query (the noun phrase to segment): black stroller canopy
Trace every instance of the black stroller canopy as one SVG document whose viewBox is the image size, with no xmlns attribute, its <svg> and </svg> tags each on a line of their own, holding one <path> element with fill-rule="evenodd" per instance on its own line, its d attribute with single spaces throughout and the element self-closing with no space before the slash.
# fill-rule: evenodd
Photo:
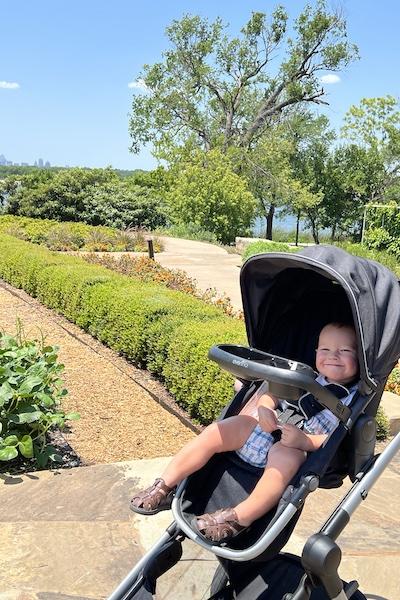
<svg viewBox="0 0 400 600">
<path fill-rule="evenodd" d="M 379 263 L 352 255 L 337 247 L 320 245 L 307 248 L 296 254 L 280 253 L 267 253 L 254 256 L 247 260 L 241 271 L 241 289 L 248 340 L 252 347 L 304 362 L 313 366 L 315 362 L 315 350 L 319 333 L 322 327 L 329 322 L 336 321 L 352 322 L 356 330 L 361 381 L 366 391 L 382 387 L 400 355 L 400 290 L 399 283 L 391 271 Z"/>
</svg>

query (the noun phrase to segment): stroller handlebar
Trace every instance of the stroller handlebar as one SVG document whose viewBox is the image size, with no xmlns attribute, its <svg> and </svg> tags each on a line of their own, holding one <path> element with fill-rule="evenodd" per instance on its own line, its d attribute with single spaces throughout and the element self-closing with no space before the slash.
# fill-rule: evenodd
<svg viewBox="0 0 400 600">
<path fill-rule="evenodd" d="M 328 389 L 315 381 L 317 374 L 309 365 L 267 353 L 259 350 L 244 346 L 230 344 L 214 345 L 209 351 L 208 357 L 237 378 L 248 381 L 255 381 L 264 380 L 269 382 L 269 391 L 280 398 L 293 401 L 298 400 L 304 391 L 312 393 L 319 402 L 328 409 L 342 422 L 346 423 L 351 414 L 351 410 L 346 406 Z"/>
</svg>

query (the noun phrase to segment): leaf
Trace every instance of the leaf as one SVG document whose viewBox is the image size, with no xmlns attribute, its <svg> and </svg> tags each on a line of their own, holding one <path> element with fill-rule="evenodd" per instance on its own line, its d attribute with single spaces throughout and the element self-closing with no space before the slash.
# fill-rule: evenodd
<svg viewBox="0 0 400 600">
<path fill-rule="evenodd" d="M 57 360 L 57 355 L 55 354 L 50 354 L 46 356 L 45 355 L 45 360 L 47 364 L 54 364 Z"/>
<path fill-rule="evenodd" d="M 13 446 L 7 446 L 1 449 L 0 450 L 0 460 L 3 461 L 8 461 L 13 459 L 17 457 L 18 453 L 17 449 Z"/>
<path fill-rule="evenodd" d="M 31 393 L 34 387 L 36 387 L 43 384 L 43 380 L 41 378 L 34 376 L 30 377 L 29 377 L 24 381 L 23 381 L 19 388 L 18 393 L 22 395 L 27 395 Z"/>
<path fill-rule="evenodd" d="M 0 388 L 0 398 L 1 398 L 6 402 L 12 398 L 13 396 L 14 391 L 9 382 L 4 382 Z"/>
<path fill-rule="evenodd" d="M 2 442 L 4 446 L 17 446 L 18 442 L 19 441 L 17 436 L 15 435 L 10 435 L 5 438 L 4 438 L 3 442 Z"/>
<path fill-rule="evenodd" d="M 43 354 L 46 354 L 55 352 L 55 348 L 52 346 L 47 346 L 43 348 Z"/>
<path fill-rule="evenodd" d="M 80 419 L 80 414 L 76 412 L 72 412 L 65 415 L 65 420 L 76 420 Z"/>
<path fill-rule="evenodd" d="M 35 454 L 39 467 L 43 467 L 47 465 L 48 461 L 50 460 L 54 462 L 62 462 L 62 457 L 56 453 L 55 449 L 52 445 L 48 445 L 42 450 L 35 448 Z"/>
<path fill-rule="evenodd" d="M 32 439 L 30 435 L 24 435 L 19 442 L 18 445 L 20 453 L 26 458 L 32 458 L 34 454 L 33 449 L 33 443 Z"/>
<path fill-rule="evenodd" d="M 62 461 L 62 456 L 56 453 L 51 453 L 53 454 L 49 454 L 49 458 L 51 461 L 61 463 Z"/>
<path fill-rule="evenodd" d="M 62 428 L 64 425 L 64 419 L 65 421 L 63 414 L 55 414 L 53 415 L 48 416 L 48 418 L 52 425 L 58 426 L 58 427 Z"/>
<path fill-rule="evenodd" d="M 43 412 L 35 410 L 31 411 L 33 412 L 27 412 L 9 415 L 9 420 L 14 423 L 20 424 L 25 423 L 31 423 L 40 420 L 43 414 Z"/>
<path fill-rule="evenodd" d="M 38 392 L 36 395 L 36 399 L 39 400 L 40 404 L 48 408 L 54 405 L 55 403 L 54 399 L 49 395 L 43 392 Z"/>
</svg>

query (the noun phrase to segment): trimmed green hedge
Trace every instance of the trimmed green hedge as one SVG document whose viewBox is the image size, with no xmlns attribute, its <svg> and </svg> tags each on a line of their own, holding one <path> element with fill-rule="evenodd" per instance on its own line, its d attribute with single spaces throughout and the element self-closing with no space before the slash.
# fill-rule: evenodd
<svg viewBox="0 0 400 600">
<path fill-rule="evenodd" d="M 119 274 L 100 266 L 86 263 L 78 257 L 58 254 L 4 234 L 0 234 L 0 277 L 37 298 L 45 305 L 55 310 L 140 366 L 146 366 L 154 373 L 165 380 L 167 388 L 175 395 L 177 402 L 201 423 L 207 423 L 214 419 L 232 395 L 232 377 L 228 375 L 207 358 L 208 349 L 215 343 L 245 343 L 244 323 L 225 316 L 222 311 L 182 292 L 171 290 L 159 284 L 142 282 L 137 279 Z"/>
<path fill-rule="evenodd" d="M 299 246 L 292 246 L 288 244 L 280 242 L 276 242 L 268 240 L 259 240 L 249 244 L 244 250 L 242 257 L 244 262 L 250 257 L 257 254 L 269 252 L 297 252 L 302 248 Z"/>
</svg>

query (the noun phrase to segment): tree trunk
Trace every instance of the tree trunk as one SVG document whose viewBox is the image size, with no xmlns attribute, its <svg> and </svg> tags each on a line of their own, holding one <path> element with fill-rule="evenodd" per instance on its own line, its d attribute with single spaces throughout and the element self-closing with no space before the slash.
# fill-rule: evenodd
<svg viewBox="0 0 400 600">
<path fill-rule="evenodd" d="M 266 232 L 265 236 L 267 240 L 272 240 L 272 232 L 273 220 L 275 209 L 275 205 L 271 204 L 269 208 L 269 210 L 266 216 L 267 219 L 266 224 Z"/>
<path fill-rule="evenodd" d="M 296 228 L 296 232 L 295 245 L 298 246 L 299 234 L 300 215 L 300 209 L 297 213 Z"/>
<path fill-rule="evenodd" d="M 336 230 L 337 223 L 335 222 L 333 222 L 331 228 L 331 242 L 333 242 L 335 240 Z"/>
<path fill-rule="evenodd" d="M 319 244 L 319 233 L 318 228 L 314 220 L 312 222 L 312 233 L 315 244 Z"/>
<path fill-rule="evenodd" d="M 312 215 L 308 214 L 308 217 L 310 221 L 312 230 L 312 234 L 315 244 L 319 244 L 319 232 L 317 222 L 315 218 Z"/>
</svg>

